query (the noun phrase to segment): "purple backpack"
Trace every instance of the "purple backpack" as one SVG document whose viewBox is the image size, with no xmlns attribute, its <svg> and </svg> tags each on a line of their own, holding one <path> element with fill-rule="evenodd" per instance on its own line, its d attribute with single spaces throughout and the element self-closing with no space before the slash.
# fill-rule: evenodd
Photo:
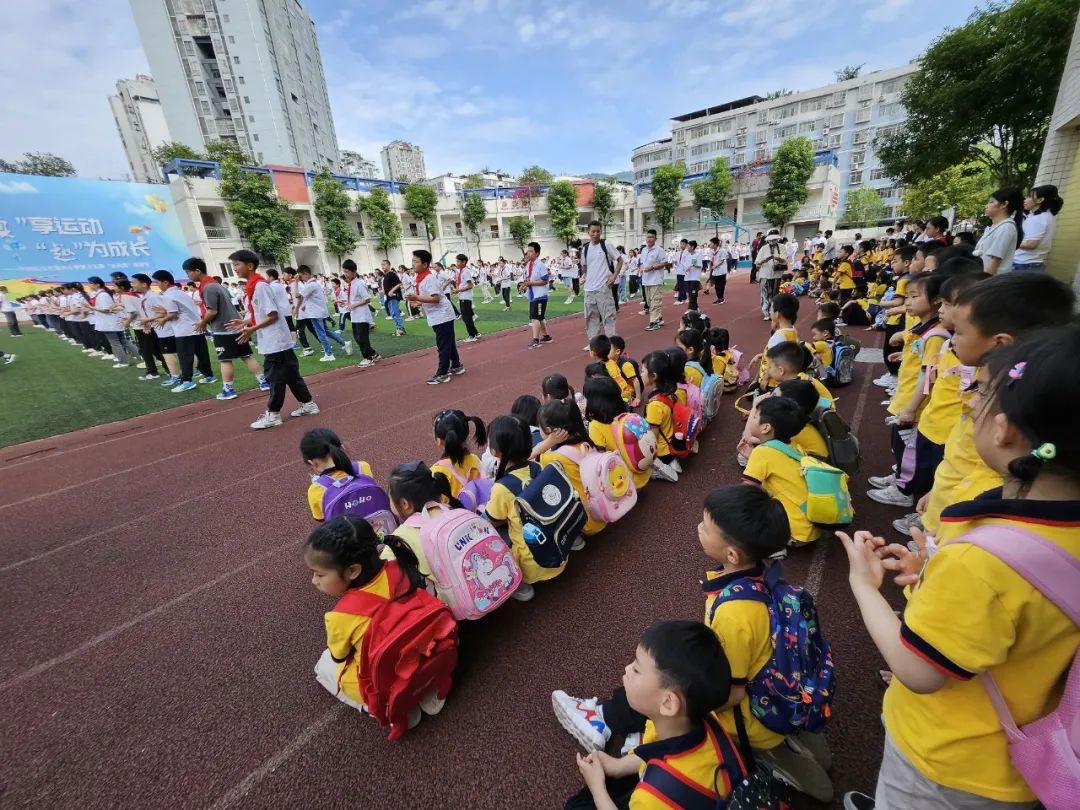
<svg viewBox="0 0 1080 810">
<path fill-rule="evenodd" d="M 1001 693 L 988 672 L 982 673 L 981 679 L 1008 739 L 1010 759 L 1046 810 L 1063 810 L 1076 807 L 1080 788 L 1080 647 L 1074 655 L 1060 703 L 1051 713 L 1020 728 L 1016 724 Z M 1032 585 L 1076 624 L 1080 626 L 1080 560 L 1055 544 L 1036 534 L 1016 528 L 997 525 L 978 528 L 951 542 L 975 545 L 1004 562 Z"/>
<path fill-rule="evenodd" d="M 315 482 L 324 487 L 322 506 L 325 521 L 341 516 L 347 516 L 366 519 L 380 537 L 392 533 L 399 525 L 392 511 L 388 496 L 374 479 L 359 472 L 359 464 L 353 461 L 354 476 L 339 478 L 326 474 L 315 477 Z"/>
</svg>

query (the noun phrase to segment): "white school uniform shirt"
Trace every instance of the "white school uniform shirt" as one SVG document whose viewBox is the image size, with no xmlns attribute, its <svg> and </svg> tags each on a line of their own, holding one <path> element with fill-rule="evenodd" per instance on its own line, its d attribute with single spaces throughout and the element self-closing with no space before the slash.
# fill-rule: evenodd
<svg viewBox="0 0 1080 810">
<path fill-rule="evenodd" d="M 699 250 L 692 252 L 688 250 L 685 254 L 685 280 L 690 281 L 700 281 L 702 269 L 703 256 Z"/>
<path fill-rule="evenodd" d="M 191 296 L 184 292 L 179 287 L 171 286 L 160 294 L 162 305 L 168 313 L 177 313 L 177 318 L 170 321 L 174 337 L 188 337 L 196 334 L 195 327 L 201 318 L 200 309 Z"/>
<path fill-rule="evenodd" d="M 729 252 L 727 248 L 723 246 L 719 246 L 714 252 L 711 267 L 711 276 L 722 276 L 728 274 L 728 266 Z"/>
<path fill-rule="evenodd" d="M 131 320 L 129 328 L 140 329 L 142 324 L 142 314 L 139 306 L 140 294 L 133 292 L 131 293 L 121 293 L 119 298 L 123 311 L 121 317 L 121 323 L 130 316 Z"/>
<path fill-rule="evenodd" d="M 512 270 L 509 265 L 504 265 L 503 269 L 499 273 L 499 277 L 500 289 L 507 289 L 511 288 L 513 283 Z"/>
<path fill-rule="evenodd" d="M 643 247 L 639 256 L 639 263 L 642 268 L 642 285 L 647 286 L 654 286 L 662 284 L 665 271 L 664 267 L 645 269 L 648 265 L 667 262 L 667 254 L 660 245 L 655 245 L 651 248 Z"/>
<path fill-rule="evenodd" d="M 606 282 L 609 276 L 618 272 L 621 257 L 613 245 L 605 240 L 601 243 L 595 245 L 590 242 L 582 246 L 581 252 L 583 257 L 580 263 L 583 270 L 585 279 L 584 288 L 586 292 L 602 291 L 606 286 Z"/>
<path fill-rule="evenodd" d="M 294 342 L 285 319 L 286 312 L 282 310 L 280 298 L 268 283 L 256 283 L 251 304 L 256 324 L 265 320 L 271 312 L 276 312 L 278 316 L 275 322 L 256 331 L 258 349 L 264 355 L 273 354 L 291 349 Z"/>
<path fill-rule="evenodd" d="M 14 311 L 13 304 L 6 294 L 0 291 L 0 311 L 5 313 Z"/>
<path fill-rule="evenodd" d="M 299 317 L 310 319 L 323 319 L 329 316 L 325 292 L 317 279 L 310 279 L 306 282 L 302 282 L 299 286 L 299 295 L 303 297 L 299 310 Z"/>
<path fill-rule="evenodd" d="M 95 310 L 95 328 L 102 332 L 114 332 L 121 331 L 120 314 L 111 311 L 105 312 L 96 311 L 98 308 L 111 310 L 114 303 L 113 297 L 108 291 L 102 290 L 91 296 Z"/>
<path fill-rule="evenodd" d="M 466 267 L 459 271 L 455 271 L 455 288 L 463 287 L 469 284 L 477 285 L 477 271 L 470 265 L 466 265 Z M 459 300 L 466 301 L 473 301 L 473 288 L 466 290 L 461 290 L 458 294 Z"/>
<path fill-rule="evenodd" d="M 152 288 L 139 299 L 139 306 L 143 319 L 151 322 L 152 330 L 160 338 L 174 337 L 173 322 L 168 320 L 162 327 L 151 321 L 158 315 L 155 307 L 164 307 L 165 303 L 159 292 Z"/>
<path fill-rule="evenodd" d="M 982 259 L 985 269 L 993 257 L 1001 259 L 995 273 L 1002 274 L 1012 271 L 1017 241 L 1017 231 L 1015 223 L 1012 218 L 1007 218 L 988 227 L 974 248 L 973 255 Z"/>
<path fill-rule="evenodd" d="M 343 304 L 348 312 L 350 323 L 363 323 L 372 324 L 373 318 L 371 310 L 367 303 L 348 310 L 348 305 L 371 299 L 370 291 L 365 281 L 358 277 L 351 281 L 346 281 L 342 284 Z"/>
<path fill-rule="evenodd" d="M 1045 262 L 1052 244 L 1056 218 L 1048 210 L 1041 213 L 1027 215 L 1023 224 L 1023 240 L 1040 240 L 1037 248 L 1029 249 L 1017 248 L 1013 257 L 1013 264 L 1024 264 Z"/>
<path fill-rule="evenodd" d="M 435 273 L 431 272 L 426 275 L 418 286 L 418 294 L 424 296 L 440 295 L 440 300 L 436 303 L 421 303 L 428 325 L 435 326 L 455 319 L 454 311 L 449 299 L 442 289 L 443 282 Z"/>
</svg>

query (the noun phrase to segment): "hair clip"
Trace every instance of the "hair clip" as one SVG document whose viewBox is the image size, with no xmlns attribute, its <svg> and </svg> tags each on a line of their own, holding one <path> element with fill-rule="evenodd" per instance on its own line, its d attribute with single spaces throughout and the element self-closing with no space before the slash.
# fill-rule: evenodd
<svg viewBox="0 0 1080 810">
<path fill-rule="evenodd" d="M 1009 370 L 1008 375 L 1010 382 L 1014 382 L 1022 378 L 1026 367 L 1026 362 L 1023 361 L 1016 364 Z"/>
<path fill-rule="evenodd" d="M 1056 457 L 1056 446 L 1052 443 L 1047 442 L 1040 445 L 1032 451 L 1032 455 L 1044 462 L 1052 460 Z"/>
</svg>

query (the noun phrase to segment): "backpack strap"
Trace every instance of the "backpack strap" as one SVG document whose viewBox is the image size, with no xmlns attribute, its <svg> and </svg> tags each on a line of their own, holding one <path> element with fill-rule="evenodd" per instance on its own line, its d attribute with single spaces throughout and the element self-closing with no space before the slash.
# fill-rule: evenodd
<svg viewBox="0 0 1080 810">
<path fill-rule="evenodd" d="M 358 476 L 346 476 L 340 479 L 325 473 L 316 477 L 315 482 L 323 486 L 326 491 L 333 489 L 339 488 L 353 481 Z"/>
<path fill-rule="evenodd" d="M 733 581 L 716 594 L 709 609 L 708 622 L 711 626 L 717 609 L 723 604 L 734 601 L 753 601 L 768 605 L 773 604 L 773 598 L 767 585 L 762 581 L 750 580 L 744 577 Z M 738 583 L 746 583 L 745 587 L 735 590 L 731 587 Z"/>
<path fill-rule="evenodd" d="M 524 489 L 525 485 L 520 478 L 512 473 L 508 473 L 501 478 L 496 482 L 504 486 L 516 497 L 520 496 Z M 531 461 L 528 465 L 530 473 L 530 478 L 534 480 L 539 476 L 543 468 L 538 462 Z"/>
<path fill-rule="evenodd" d="M 701 363 L 697 361 L 690 361 L 685 365 L 692 367 L 701 372 L 703 378 L 707 377 L 712 372 L 707 372 Z"/>
<path fill-rule="evenodd" d="M 639 783 L 646 792 L 657 794 L 670 802 L 671 806 L 685 810 L 715 810 L 718 806 L 718 797 L 713 791 L 690 783 L 670 765 L 662 759 L 654 759 L 649 761 Z"/>
<path fill-rule="evenodd" d="M 453 477 L 461 486 L 465 486 L 468 482 L 468 479 L 462 476 L 457 470 L 452 460 L 447 457 L 443 457 L 435 463 L 447 469 Z M 442 470 L 437 470 L 434 472 L 439 472 Z"/>
<path fill-rule="evenodd" d="M 804 455 L 789 444 L 775 440 L 770 440 L 763 443 L 763 446 L 770 447 L 782 453 L 792 459 L 801 463 Z"/>
<path fill-rule="evenodd" d="M 573 446 L 566 444 L 556 448 L 555 452 L 565 457 L 576 464 L 580 465 L 584 458 L 585 453 Z"/>
</svg>

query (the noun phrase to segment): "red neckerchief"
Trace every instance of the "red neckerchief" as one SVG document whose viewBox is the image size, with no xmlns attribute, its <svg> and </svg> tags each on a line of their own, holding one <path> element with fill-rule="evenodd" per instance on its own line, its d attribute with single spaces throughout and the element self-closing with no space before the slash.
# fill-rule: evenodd
<svg viewBox="0 0 1080 810">
<path fill-rule="evenodd" d="M 528 265 L 527 276 L 527 280 L 531 281 L 533 280 L 532 273 L 533 275 L 533 270 L 535 259 L 529 261 Z"/>
<path fill-rule="evenodd" d="M 431 272 L 430 268 L 427 268 L 418 273 L 416 276 L 415 282 L 417 293 L 419 293 L 420 286 L 426 278 Z"/>
<path fill-rule="evenodd" d="M 347 280 L 345 302 L 346 306 L 351 303 L 351 290 L 352 280 Z"/>
<path fill-rule="evenodd" d="M 267 283 L 265 279 L 257 273 L 253 273 L 246 283 L 246 294 L 248 301 L 248 306 L 253 324 L 257 322 L 253 305 L 254 293 L 259 283 Z"/>
</svg>

